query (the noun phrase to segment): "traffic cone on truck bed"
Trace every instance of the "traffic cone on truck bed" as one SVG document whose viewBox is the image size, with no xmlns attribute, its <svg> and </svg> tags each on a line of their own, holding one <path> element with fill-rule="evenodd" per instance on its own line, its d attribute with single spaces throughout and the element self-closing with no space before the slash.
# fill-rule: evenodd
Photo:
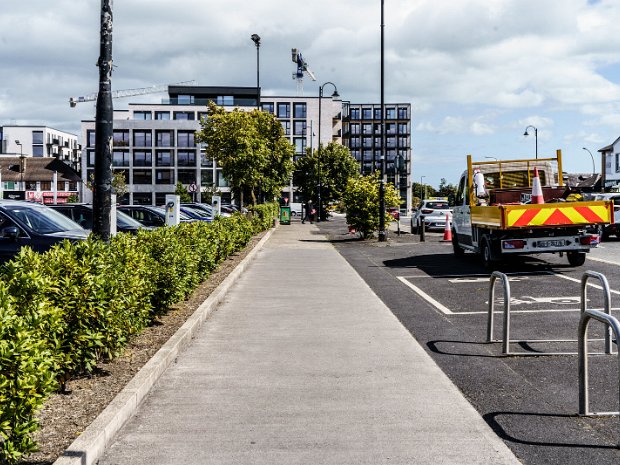
<svg viewBox="0 0 620 465">
<path fill-rule="evenodd" d="M 539 176 L 537 167 L 534 167 L 534 177 L 532 183 L 532 189 L 531 204 L 544 204 L 544 201 L 542 189 Z"/>
<path fill-rule="evenodd" d="M 443 241 L 452 241 L 452 237 L 450 219 L 450 213 L 446 211 L 446 219 L 444 232 Z"/>
</svg>

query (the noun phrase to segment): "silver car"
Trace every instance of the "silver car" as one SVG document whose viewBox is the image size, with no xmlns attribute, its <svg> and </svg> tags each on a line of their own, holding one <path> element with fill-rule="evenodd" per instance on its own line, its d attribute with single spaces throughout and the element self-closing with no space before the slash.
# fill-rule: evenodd
<svg viewBox="0 0 620 465">
<path fill-rule="evenodd" d="M 421 202 L 420 206 L 416 209 L 415 213 L 411 218 L 411 233 L 416 235 L 419 231 L 423 222 L 426 230 L 431 230 L 442 231 L 445 229 L 446 219 L 446 214 L 452 214 L 452 209 L 450 208 L 448 200 L 438 199 L 428 199 Z"/>
</svg>

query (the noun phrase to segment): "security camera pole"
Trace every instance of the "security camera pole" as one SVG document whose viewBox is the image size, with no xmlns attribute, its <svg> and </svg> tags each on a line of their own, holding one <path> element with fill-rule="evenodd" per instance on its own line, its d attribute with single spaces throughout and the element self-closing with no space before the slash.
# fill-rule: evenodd
<svg viewBox="0 0 620 465">
<path fill-rule="evenodd" d="M 97 65 L 99 69 L 99 88 L 96 105 L 95 142 L 95 170 L 94 174 L 93 223 L 93 233 L 104 241 L 109 242 L 111 233 L 111 192 L 112 168 L 113 118 L 113 108 L 111 90 L 112 58 L 112 26 L 113 22 L 112 9 L 113 0 L 101 0 L 100 56 Z"/>
</svg>

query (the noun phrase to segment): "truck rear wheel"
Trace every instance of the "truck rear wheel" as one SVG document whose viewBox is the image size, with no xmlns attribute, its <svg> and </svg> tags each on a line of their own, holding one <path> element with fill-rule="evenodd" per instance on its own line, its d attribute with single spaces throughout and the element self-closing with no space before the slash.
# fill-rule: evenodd
<svg viewBox="0 0 620 465">
<path fill-rule="evenodd" d="M 480 253 L 484 267 L 487 268 L 491 268 L 493 262 L 491 248 L 488 239 L 483 238 L 481 242 L 480 249 Z"/>
<path fill-rule="evenodd" d="M 586 257 L 586 253 L 584 252 L 567 252 L 567 256 L 569 264 L 572 266 L 582 266 L 585 262 Z"/>
</svg>

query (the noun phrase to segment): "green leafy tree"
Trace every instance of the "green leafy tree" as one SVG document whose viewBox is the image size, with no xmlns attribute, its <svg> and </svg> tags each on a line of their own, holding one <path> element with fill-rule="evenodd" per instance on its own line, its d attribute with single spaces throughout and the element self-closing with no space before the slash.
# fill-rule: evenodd
<svg viewBox="0 0 620 465">
<path fill-rule="evenodd" d="M 437 190 L 437 195 L 439 196 L 448 198 L 451 205 L 454 205 L 454 200 L 456 196 L 457 189 L 456 185 L 447 183 L 447 181 L 445 178 L 441 178 L 438 191 Z"/>
<path fill-rule="evenodd" d="M 175 195 L 181 196 L 180 197 L 180 202 L 183 203 L 189 203 L 193 201 L 193 199 L 191 195 L 187 190 L 184 185 L 180 182 L 177 182 L 175 190 Z"/>
<path fill-rule="evenodd" d="M 359 176 L 359 164 L 352 156 L 348 148 L 331 141 L 327 146 L 321 149 L 320 158 L 321 188 L 321 197 L 323 205 L 341 200 L 347 186 L 349 179 Z M 319 161 L 318 150 L 312 153 L 309 149 L 306 155 L 296 161 L 295 166 L 294 184 L 306 199 L 318 200 L 318 177 Z"/>
<path fill-rule="evenodd" d="M 346 213 L 347 223 L 357 231 L 365 239 L 371 236 L 379 227 L 379 189 L 380 183 L 378 174 L 373 175 L 356 177 L 350 178 L 343 196 L 343 202 L 346 209 Z M 396 190 L 392 184 L 386 182 L 385 187 L 385 207 L 395 207 L 399 205 L 401 201 Z M 395 219 L 386 211 L 385 220 L 387 224 Z"/>
<path fill-rule="evenodd" d="M 265 198 L 273 199 L 290 178 L 293 169 L 292 158 L 294 148 L 284 136 L 282 126 L 274 115 L 257 110 L 245 111 L 238 109 L 227 111 L 210 101 L 208 118 L 201 121 L 202 129 L 196 135 L 196 140 L 207 144 L 206 155 L 215 160 L 233 189 L 239 192 L 242 205 L 244 194 L 247 191 L 256 205 L 259 193 Z"/>
</svg>

